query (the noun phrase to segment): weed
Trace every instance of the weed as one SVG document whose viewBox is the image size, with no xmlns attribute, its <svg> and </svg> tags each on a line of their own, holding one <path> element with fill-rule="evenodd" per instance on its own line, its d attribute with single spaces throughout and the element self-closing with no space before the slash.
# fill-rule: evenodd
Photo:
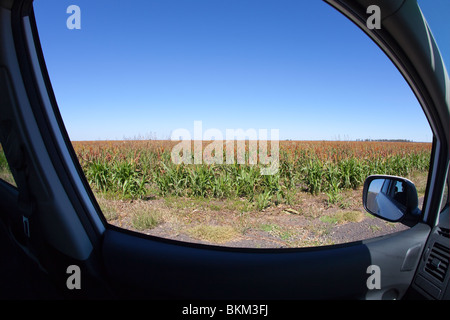
<svg viewBox="0 0 450 320">
<path fill-rule="evenodd" d="M 257 195 L 255 199 L 257 209 L 260 211 L 270 206 L 272 196 L 270 191 L 267 191 L 263 193 Z"/>
<path fill-rule="evenodd" d="M 163 221 L 161 221 L 161 217 L 159 213 L 155 211 L 147 211 L 145 212 L 136 212 L 133 214 L 132 221 L 132 226 L 138 230 L 142 231 L 147 229 L 151 229 L 155 227 Z"/>
<path fill-rule="evenodd" d="M 382 227 L 375 225 L 370 225 L 369 228 L 371 231 L 375 233 L 376 232 L 382 229 L 380 228 Z"/>
<path fill-rule="evenodd" d="M 359 222 L 363 220 L 364 219 L 364 215 L 362 212 L 358 211 L 339 211 L 334 214 L 329 216 L 328 215 L 320 217 L 320 221 L 331 224 L 341 224 L 349 222 Z"/>
<path fill-rule="evenodd" d="M 202 240 L 208 241 L 214 243 L 224 243 L 230 241 L 234 239 L 238 236 L 238 232 L 234 228 L 230 226 L 206 225 L 198 225 L 187 230 L 187 233 L 191 236 L 197 239 Z"/>
</svg>

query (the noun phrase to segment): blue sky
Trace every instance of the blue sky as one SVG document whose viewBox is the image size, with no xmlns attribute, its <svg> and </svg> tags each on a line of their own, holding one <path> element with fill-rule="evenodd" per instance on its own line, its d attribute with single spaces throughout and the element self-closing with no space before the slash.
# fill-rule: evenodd
<svg viewBox="0 0 450 320">
<path fill-rule="evenodd" d="M 219 129 L 225 134 L 225 129 L 279 129 L 280 139 L 307 140 L 405 139 L 417 141 L 432 141 L 431 131 L 416 98 L 400 74 L 388 59 L 365 34 L 343 16 L 321 1 L 275 0 L 162 0 L 137 1 L 132 7 L 128 1 L 35 0 L 35 13 L 44 54 L 57 101 L 71 140 L 109 140 L 140 137 L 167 139 L 173 130 L 184 128 L 193 132 L 194 121 L 202 121 L 203 129 Z M 444 14 L 450 12 L 450 2 L 446 0 L 419 1 L 448 66 L 450 55 L 449 25 Z M 81 10 L 81 30 L 70 30 L 65 26 L 69 15 L 66 10 L 69 5 L 78 5 Z"/>
</svg>

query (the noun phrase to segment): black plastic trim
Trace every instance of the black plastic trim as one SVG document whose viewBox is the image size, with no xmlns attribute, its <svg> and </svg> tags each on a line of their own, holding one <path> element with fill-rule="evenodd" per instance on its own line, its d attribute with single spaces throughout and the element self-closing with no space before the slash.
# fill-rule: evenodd
<svg viewBox="0 0 450 320">
<path fill-rule="evenodd" d="M 43 103 L 39 91 L 28 51 L 27 43 L 25 38 L 24 21 L 23 17 L 28 16 L 33 34 L 35 49 L 38 56 L 41 71 L 52 106 L 53 111 L 65 143 L 66 148 L 69 153 L 73 163 L 88 195 L 97 212 L 101 212 L 98 204 L 86 180 L 71 144 L 56 103 L 56 99 L 51 84 L 40 44 L 40 43 L 33 11 L 32 0 L 15 1 L 12 11 L 12 26 L 15 44 L 22 75 L 33 112 L 47 150 L 61 182 L 73 205 L 77 214 L 89 237 L 94 246 L 99 250 L 101 234 L 97 233 L 93 226 L 93 222 L 82 200 L 80 195 L 76 190 L 74 181 L 57 145 L 55 136 L 50 129 L 49 120 L 46 114 L 43 110 Z M 105 226 L 106 220 L 102 214 L 97 214 Z"/>
<path fill-rule="evenodd" d="M 367 291 L 366 282 L 367 276 L 366 269 L 371 263 L 370 252 L 363 243 L 322 249 L 289 251 L 243 251 L 226 249 L 222 250 L 198 246 L 184 246 L 168 242 L 156 241 L 108 228 L 105 234 L 105 246 L 103 252 L 108 277 L 119 297 L 146 299 L 264 299 L 359 299 L 364 297 Z"/>
</svg>

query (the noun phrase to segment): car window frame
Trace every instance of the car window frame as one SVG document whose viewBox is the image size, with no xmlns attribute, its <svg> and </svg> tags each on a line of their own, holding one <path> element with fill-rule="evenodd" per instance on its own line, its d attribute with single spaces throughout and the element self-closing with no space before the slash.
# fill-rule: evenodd
<svg viewBox="0 0 450 320">
<path fill-rule="evenodd" d="M 30 48 L 35 48 L 36 56 L 29 62 L 29 57 L 21 56 L 20 60 L 22 68 L 28 69 L 29 73 L 42 76 L 41 85 L 36 85 L 36 78 L 27 80 L 31 85 L 27 87 L 34 87 L 34 92 L 28 94 L 34 99 L 35 111 L 39 114 L 38 119 L 43 127 L 47 128 L 46 136 L 50 139 L 45 139 L 47 147 L 51 150 L 50 154 L 62 164 L 61 173 L 65 178 L 67 190 L 75 190 L 74 198 L 78 208 L 77 212 L 87 229 L 97 229 L 91 232 L 91 238 L 99 237 L 109 225 L 105 223 L 103 215 L 82 172 L 69 139 L 56 102 L 40 45 L 37 29 L 32 7 L 32 1 L 28 1 L 19 9 L 14 10 L 15 14 L 14 24 L 15 24 L 16 45 L 24 47 L 26 51 L 30 53 Z M 417 95 L 422 106 L 434 103 L 427 91 L 423 92 L 416 88 L 425 85 L 417 80 L 417 76 L 406 71 L 410 66 L 404 65 L 401 52 L 398 53 L 399 57 L 394 56 L 395 49 L 388 48 L 383 40 L 382 31 L 376 31 L 367 32 L 364 25 L 365 21 L 362 14 L 356 19 L 357 15 L 351 15 L 343 1 L 324 1 L 330 4 L 366 32 L 387 55 L 405 78 L 408 84 L 414 88 L 413 92 Z M 431 121 L 431 128 L 435 137 L 433 142 L 432 155 L 430 169 L 425 197 L 425 204 L 426 212 L 423 217 L 423 222 L 430 224 L 436 219 L 436 214 L 433 210 L 436 205 L 434 188 L 439 188 L 441 180 L 438 176 L 440 169 L 446 163 L 445 154 L 447 144 L 443 147 L 442 129 Z M 55 142 L 55 133 L 58 129 L 59 140 L 62 136 L 63 141 Z M 432 114 L 426 113 L 428 119 L 434 119 L 438 118 L 436 114 Z M 45 107 L 42 96 L 49 95 Z M 56 121 L 57 125 L 52 128 L 51 121 Z M 86 193 L 88 197 L 80 196 L 80 192 Z M 88 205 L 91 209 L 85 210 Z M 73 168 L 67 168 L 68 164 Z"/>
<path fill-rule="evenodd" d="M 330 298 L 342 293 L 342 288 L 351 293 L 351 286 L 347 282 L 353 276 L 352 285 L 366 290 L 366 262 L 383 263 L 383 274 L 395 273 L 399 278 L 406 279 L 399 288 L 402 293 L 411 283 L 408 278 L 415 271 L 407 270 L 398 271 L 403 267 L 401 258 L 410 256 L 413 246 L 427 238 L 442 200 L 443 188 L 446 178 L 441 175 L 448 170 L 448 122 L 448 107 L 445 111 L 440 104 L 440 94 L 430 89 L 436 88 L 436 80 L 429 69 L 424 75 L 414 68 L 414 64 L 394 49 L 390 54 L 408 82 L 413 88 L 433 125 L 431 130 L 436 134 L 434 138 L 426 196 L 428 215 L 424 216 L 423 222 L 404 232 L 380 239 L 372 239 L 364 243 L 339 245 L 329 247 L 263 251 L 263 249 L 235 250 L 209 246 L 201 246 L 152 238 L 147 236 L 134 234 L 125 230 L 118 230 L 106 225 L 103 235 L 96 232 L 89 215 L 82 203 L 86 199 L 78 197 L 71 179 L 82 179 L 81 173 L 68 170 L 64 166 L 52 164 L 65 160 L 60 149 L 70 148 L 69 144 L 56 145 L 53 129 L 64 135 L 64 127 L 51 128 L 47 117 L 56 117 L 59 111 L 53 99 L 48 100 L 53 104 L 45 109 L 33 75 L 34 70 L 46 72 L 41 62 L 37 69 L 30 66 L 28 50 L 35 50 L 35 41 L 25 41 L 23 23 L 32 23 L 32 19 L 22 19 L 32 13 L 32 5 L 30 0 L 14 2 L 12 23 L 14 43 L 12 47 L 3 47 L 13 52 L 15 46 L 20 57 L 8 57 L 14 69 L 9 75 L 11 81 L 16 85 L 18 103 L 17 110 L 20 115 L 15 118 L 21 131 L 19 137 L 26 151 L 27 162 L 37 166 L 29 169 L 39 177 L 31 176 L 31 186 L 46 188 L 46 172 L 37 171 L 43 161 L 59 180 L 64 180 L 64 192 L 70 195 L 71 204 L 76 208 L 74 215 L 84 222 L 92 241 L 97 241 L 98 247 L 94 245 L 89 255 L 87 268 L 82 269 L 84 275 L 98 271 L 125 281 L 133 280 L 140 286 L 145 286 L 144 290 L 152 287 L 155 277 L 133 278 L 133 272 L 129 272 L 129 257 L 134 259 L 132 266 L 143 272 L 137 275 L 146 275 L 148 271 L 146 267 L 155 265 L 154 256 L 159 258 L 157 265 L 163 260 L 171 267 L 177 267 L 188 262 L 191 272 L 195 272 L 203 287 L 210 280 L 207 276 L 211 276 L 229 288 L 229 282 L 236 282 L 236 276 L 241 276 L 238 291 L 229 291 L 237 294 L 266 293 L 270 290 L 262 279 L 271 279 L 270 286 L 276 287 L 283 296 L 289 288 L 291 296 L 311 298 L 303 290 L 306 284 L 321 297 Z M 345 5 L 345 1 L 330 1 L 330 3 L 344 11 L 346 17 L 359 22 L 364 30 L 365 11 L 355 6 Z M 333 263 L 321 264 L 319 271 L 306 267 L 311 260 L 315 262 L 338 262 L 341 274 L 348 272 L 349 266 L 354 269 L 354 264 L 359 264 L 356 270 L 352 269 L 349 278 L 339 277 L 327 272 Z M 63 248 L 64 262 L 84 263 L 84 261 L 69 259 L 86 259 L 85 255 L 79 255 L 71 248 Z M 48 148 L 42 158 L 37 158 L 32 141 L 46 137 L 44 146 Z M 198 282 L 187 284 L 185 293 L 196 293 Z M 365 298 L 381 299 L 385 297 L 373 290 Z M 213 272 L 222 267 L 228 277 L 222 278 Z M 377 31 L 364 31 L 383 42 L 383 35 L 377 35 Z M 74 242 L 82 241 L 75 234 L 63 235 Z M 226 269 L 228 258 L 233 259 L 233 273 Z M 252 285 L 252 280 L 258 291 L 251 291 L 242 283 Z M 45 209 L 52 213 L 56 213 L 50 202 Z M 171 274 L 169 284 L 179 286 L 180 282 L 174 281 Z M 222 294 L 220 287 L 215 287 L 214 296 Z M 299 276 L 301 288 L 291 280 Z M 48 87 L 44 94 L 51 94 L 51 87 L 48 81 Z M 266 273 L 258 273 L 258 267 L 264 267 Z M 397 281 L 396 277 L 382 278 L 388 281 Z M 34 131 L 24 125 L 31 122 Z M 246 273 L 242 279 L 242 262 Z M 22 111 L 30 111 L 25 119 Z M 0 43 L 10 40 L 0 37 Z M 0 50 L 0 62 L 5 53 Z M 413 250 L 413 259 L 417 256 L 417 250 Z M 282 273 L 288 266 L 290 273 Z M 100 214 L 99 208 L 95 208 L 95 214 Z M 321 279 L 310 275 L 326 276 Z M 164 283 L 156 290 L 165 288 Z M 388 52 L 390 42 L 386 39 Z M 159 268 L 167 274 L 169 270 Z M 273 276 L 273 269 L 279 271 Z M 40 176 L 45 181 L 37 181 Z M 396 246 L 391 246 L 393 238 Z M 59 207 L 60 212 L 67 209 Z M 49 246 L 56 243 L 49 241 Z M 143 265 L 143 258 L 148 263 Z M 392 291 L 387 291 L 389 298 Z"/>
<path fill-rule="evenodd" d="M 363 15 L 362 20 L 357 20 L 354 15 L 349 17 L 346 13 L 345 5 L 345 1 L 322 0 L 336 9 L 347 18 L 348 18 L 353 22 L 368 36 L 372 39 L 385 54 L 402 75 L 418 99 L 420 104 L 423 108 L 423 96 L 418 96 L 418 92 L 412 87 L 408 77 L 402 72 L 402 64 L 396 64 L 399 58 L 393 56 L 392 51 L 388 51 L 385 46 L 385 42 L 381 42 L 379 37 L 376 36 L 380 33 L 383 33 L 383 30 L 369 30 L 372 32 L 367 33 L 366 22 L 367 15 Z M 429 214 L 428 205 L 428 199 L 430 192 L 427 192 L 430 187 L 432 195 L 435 183 L 431 183 L 435 177 L 433 177 L 433 172 L 436 168 L 431 168 L 437 163 L 433 163 L 434 157 L 432 156 L 430 160 L 430 168 L 428 174 L 427 188 L 425 194 L 424 205 L 422 209 L 424 222 L 428 221 Z M 88 183 L 83 174 L 81 174 L 85 190 L 87 187 L 90 198 L 94 198 L 94 205 L 102 219 L 102 223 L 105 228 L 108 224 L 104 218 L 100 208 L 90 188 Z M 435 155 L 437 154 L 442 155 L 441 150 L 441 146 L 440 139 L 436 134 L 433 123 L 431 121 L 430 126 L 433 136 L 432 149 Z M 64 128 L 66 139 L 65 143 L 71 153 L 72 160 L 78 165 L 78 161 L 74 150 L 67 133 Z M 35 45 L 39 45 L 39 51 L 38 58 L 41 64 L 45 65 L 45 61 L 39 41 L 35 41 Z M 31 30 L 36 33 L 33 38 L 38 39 L 38 33 L 35 19 L 33 14 L 32 22 L 35 27 Z M 59 125 L 65 128 L 65 127 L 58 109 L 57 113 Z M 50 79 L 46 70 L 46 82 L 50 84 Z M 79 173 L 83 173 L 80 166 L 75 165 L 77 168 Z M 431 218 L 434 216 L 434 221 L 437 221 L 437 214 L 434 214 Z M 56 105 L 56 99 L 53 100 L 51 105 Z M 427 112 L 424 112 L 429 122 Z M 54 97 L 53 91 L 51 96 Z"/>
</svg>

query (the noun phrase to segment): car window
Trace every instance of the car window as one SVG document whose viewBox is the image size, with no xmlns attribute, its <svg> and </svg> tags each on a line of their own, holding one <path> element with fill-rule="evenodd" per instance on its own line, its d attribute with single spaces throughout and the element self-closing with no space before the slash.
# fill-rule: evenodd
<svg viewBox="0 0 450 320">
<path fill-rule="evenodd" d="M 383 184 L 382 191 L 384 194 L 388 195 L 389 193 L 389 189 L 391 181 L 389 180 L 385 180 Z"/>
<path fill-rule="evenodd" d="M 183 241 L 238 247 L 266 248 L 320 246 L 361 240 L 407 229 L 400 223 L 388 223 L 367 214 L 363 208 L 361 198 L 364 180 L 371 174 L 386 174 L 407 177 L 415 183 L 421 200 L 425 194 L 433 135 L 419 103 L 400 73 L 376 45 L 359 29 L 334 9 L 322 2 L 282 1 L 182 1 L 142 1 L 132 6 L 106 1 L 35 1 L 34 9 L 45 60 L 61 114 L 81 166 L 107 221 L 112 225 L 155 236 Z"/>
<path fill-rule="evenodd" d="M 369 188 L 369 192 L 372 193 L 380 193 L 381 191 L 384 187 L 384 185 L 387 185 L 386 180 L 380 179 L 376 180 L 375 180 L 370 184 Z"/>
</svg>

